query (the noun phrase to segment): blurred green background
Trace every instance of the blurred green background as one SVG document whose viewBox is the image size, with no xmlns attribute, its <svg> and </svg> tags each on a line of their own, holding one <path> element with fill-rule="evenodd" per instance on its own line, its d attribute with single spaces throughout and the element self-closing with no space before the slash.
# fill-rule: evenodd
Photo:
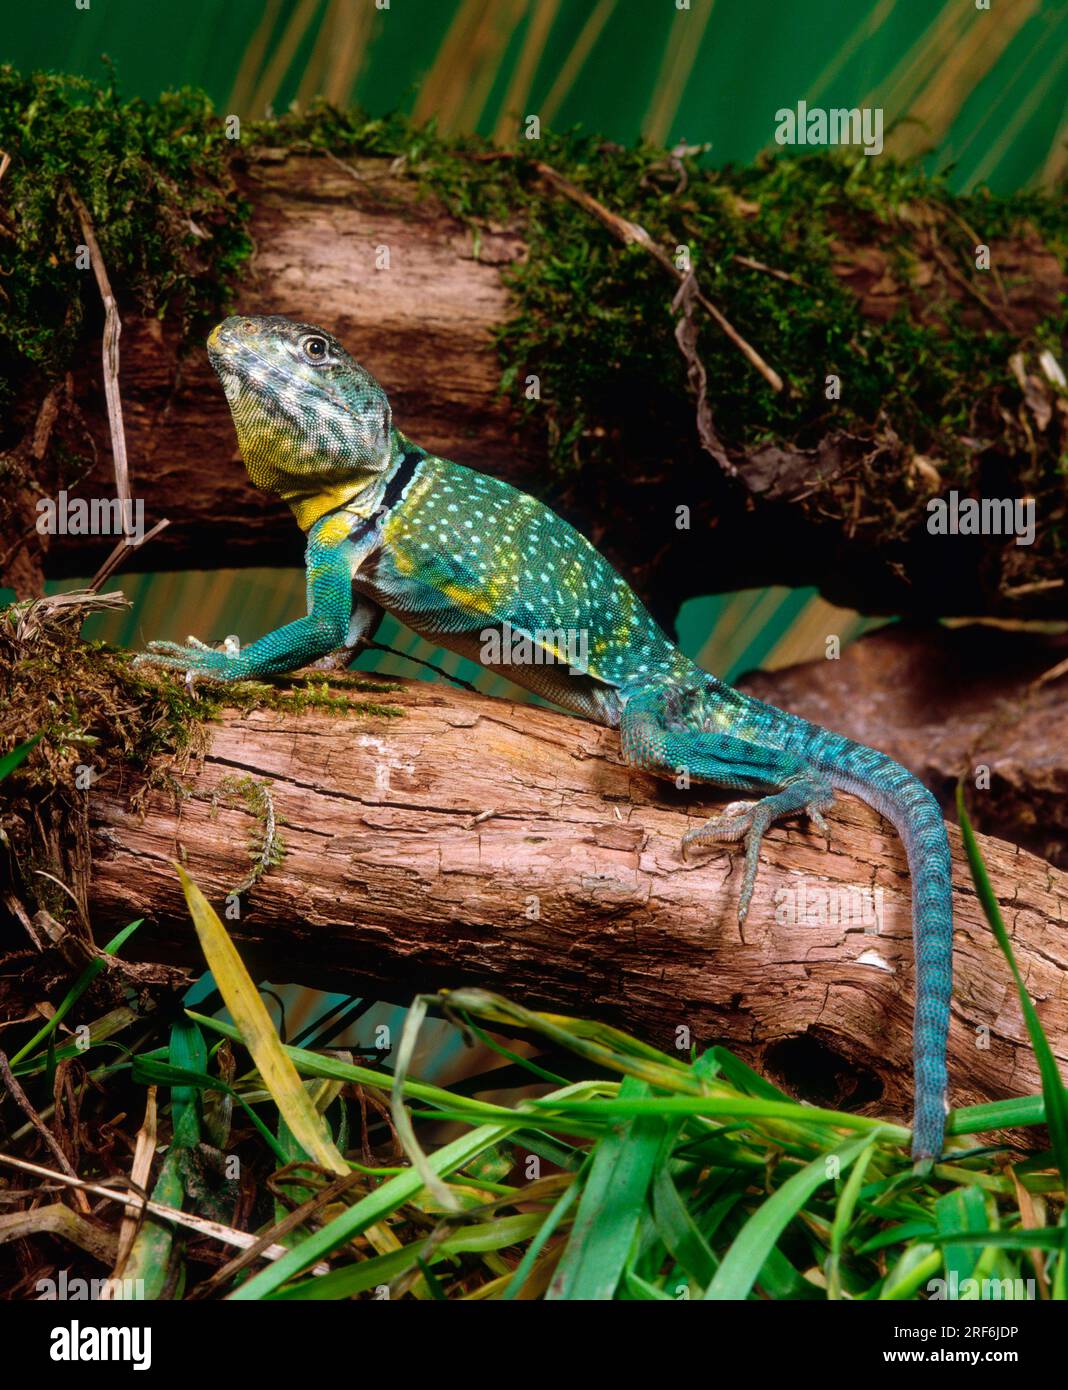
<svg viewBox="0 0 1068 1390">
<path fill-rule="evenodd" d="M 357 102 L 375 115 L 399 109 L 451 131 L 473 130 L 502 141 L 514 139 L 528 112 L 555 128 L 581 124 L 616 141 L 707 144 L 712 163 L 748 162 L 772 142 L 777 108 L 797 104 L 883 107 L 890 153 L 924 155 L 959 190 L 985 183 L 999 192 L 1053 184 L 1065 174 L 1068 148 L 1068 5 L 1062 0 L 991 0 L 987 11 L 971 0 L 692 0 L 683 9 L 673 0 L 221 0 L 149 5 L 140 0 L 36 0 L 32 6 L 5 7 L 0 59 L 24 70 L 43 68 L 102 78 L 106 54 L 123 95 L 154 99 L 163 88 L 188 85 L 205 88 L 220 112 L 259 117 L 320 95 L 340 104 Z M 119 576 L 134 608 L 96 633 L 137 647 L 153 636 L 238 634 L 246 642 L 303 611 L 303 576 L 295 571 L 223 571 L 213 568 L 185 574 Z M 834 610 L 813 592 L 772 589 L 689 601 L 678 616 L 681 646 L 727 679 L 756 666 L 772 667 L 821 656 L 829 632 L 846 641 L 872 625 L 860 615 Z M 462 664 L 389 622 L 379 639 L 456 671 Z M 370 655 L 360 665 L 428 677 L 409 662 Z M 466 666 L 463 673 L 493 694 L 506 685 Z M 302 995 L 289 1031 L 318 1003 Z"/>
<path fill-rule="evenodd" d="M 7 6 L 0 46 L 4 59 L 23 69 L 45 67 L 99 76 L 102 52 L 116 62 L 125 94 L 153 98 L 165 86 L 189 83 L 204 88 L 220 108 L 251 117 L 319 94 L 381 113 L 399 108 L 451 130 L 471 130 L 508 140 L 527 111 L 558 127 L 581 123 L 618 141 L 711 142 L 714 161 L 749 161 L 771 140 L 774 110 L 805 98 L 810 104 L 882 106 L 895 130 L 887 148 L 900 154 L 930 147 L 938 165 L 955 164 L 958 187 L 984 182 L 1005 191 L 1064 172 L 1067 134 L 1068 7 L 1060 0 L 989 0 L 990 10 L 978 10 L 974 0 L 691 0 L 684 10 L 673 0 L 390 0 L 386 10 L 371 0 L 184 0 L 178 5 L 146 5 L 144 0 L 84 0 L 90 8 L 76 9 L 77 0 L 36 0 L 32 6 Z"/>
</svg>

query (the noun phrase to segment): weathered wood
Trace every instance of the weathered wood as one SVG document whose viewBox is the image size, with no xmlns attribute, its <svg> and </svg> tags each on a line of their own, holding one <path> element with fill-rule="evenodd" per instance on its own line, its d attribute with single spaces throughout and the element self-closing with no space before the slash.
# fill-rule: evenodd
<svg viewBox="0 0 1068 1390">
<path fill-rule="evenodd" d="M 355 356 L 388 385 L 396 420 L 422 444 L 516 481 L 529 463 L 506 405 L 496 396 L 500 372 L 490 333 L 507 315 L 501 265 L 524 251 L 517 237 L 486 233 L 475 257 L 472 234 L 432 199 L 420 197 L 411 179 L 387 176 L 387 160 L 356 161 L 369 177 L 363 180 L 324 158 L 292 155 L 283 160 L 254 160 L 238 181 L 253 207 L 254 261 L 239 287 L 236 312 L 285 315 L 324 323 L 337 333 Z M 123 327 L 121 381 L 134 495 L 144 501 L 147 525 L 167 514 L 173 524 L 146 552 L 131 554 L 125 568 L 198 567 L 224 543 L 228 566 L 298 562 L 304 542 L 287 506 L 251 487 L 239 458 L 229 409 L 203 350 L 179 359 L 176 339 L 155 319 L 128 317 Z M 75 378 L 75 392 L 96 445 L 98 464 L 79 491 L 87 495 L 112 492 L 107 426 L 97 357 L 90 354 Z M 105 558 L 114 541 L 55 538 L 50 548 L 48 574 L 87 574 Z M 205 549 L 205 536 L 218 538 Z"/>
<path fill-rule="evenodd" d="M 255 818 L 241 803 L 212 809 L 212 793 L 235 774 L 269 782 L 286 855 L 251 891 L 232 932 L 243 954 L 265 976 L 408 1001 L 414 992 L 465 983 L 492 988 L 524 1002 L 609 1019 L 667 1047 L 722 1041 L 802 1095 L 907 1116 L 911 1105 L 912 937 L 904 852 L 891 828 L 858 801 L 844 796 L 831 814 L 832 844 L 802 826 L 777 827 L 768 837 L 749 921 L 741 935 L 736 920 L 738 859 L 732 851 L 685 863 L 678 848 L 682 832 L 718 806 L 708 792 L 683 792 L 623 765 L 616 733 L 552 713 L 415 681 L 394 696 L 403 718 L 233 713 L 216 727 L 203 761 L 179 774 L 191 795 L 149 794 L 144 816 L 129 811 L 126 789 L 103 780 L 92 794 L 93 920 L 99 932 L 142 913 L 151 922 L 135 939 L 150 959 L 196 964 L 199 954 L 171 862 L 178 854 L 216 906 L 246 876 Z M 949 1059 L 953 1104 L 1034 1091 L 1039 1085 L 1012 981 L 979 908 L 954 830 L 957 971 Z M 983 847 L 1026 980 L 1059 1056 L 1068 1054 L 1068 875 L 1001 841 L 984 838 Z M 864 890 L 873 892 L 877 920 L 864 923 Z"/>
</svg>

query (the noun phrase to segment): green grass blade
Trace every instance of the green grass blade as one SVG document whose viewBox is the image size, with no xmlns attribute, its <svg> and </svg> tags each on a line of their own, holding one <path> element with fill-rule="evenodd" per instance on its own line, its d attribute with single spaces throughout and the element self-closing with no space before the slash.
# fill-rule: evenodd
<svg viewBox="0 0 1068 1390">
<path fill-rule="evenodd" d="M 200 1091 L 224 1091 L 236 1100 L 282 1167 L 291 1159 L 270 1129 L 238 1090 L 224 1082 L 221 1078 L 187 1068 L 180 1068 L 140 1056 L 134 1058 L 131 1065 L 131 1076 L 134 1081 L 145 1084 L 162 1083 L 196 1088 Z"/>
<path fill-rule="evenodd" d="M 424 1273 L 437 1263 L 463 1253 L 493 1252 L 528 1238 L 536 1232 L 542 1220 L 540 1213 L 529 1213 L 464 1227 L 440 1241 L 427 1253 L 427 1241 L 420 1241 L 380 1256 L 375 1256 L 286 1288 L 271 1296 L 271 1301 L 333 1300 L 344 1299 L 388 1283 L 413 1268 L 422 1266 Z"/>
<path fill-rule="evenodd" d="M 830 1251 L 826 1269 L 828 1284 L 828 1297 L 833 1300 L 841 1298 L 841 1260 L 847 1234 L 850 1228 L 866 1171 L 874 1154 L 874 1136 L 870 1136 L 866 1147 L 859 1155 L 850 1173 L 837 1202 L 831 1230 Z"/>
<path fill-rule="evenodd" d="M 985 1196 L 978 1188 L 959 1188 L 940 1197 L 934 1205 L 937 1235 L 944 1242 L 943 1251 L 947 1278 L 955 1277 L 960 1281 L 971 1278 L 981 1252 L 968 1242 L 956 1242 L 953 1237 L 964 1233 L 985 1231 L 988 1221 Z"/>
<path fill-rule="evenodd" d="M 546 1300 L 611 1300 L 623 1272 L 637 1230 L 656 1159 L 662 1145 L 666 1121 L 658 1115 L 640 1115 L 611 1130 L 597 1143 L 567 1246 L 547 1292 Z M 649 1096 L 649 1086 L 628 1075 L 619 1086 L 622 1101 Z"/>
<path fill-rule="evenodd" d="M 624 1271 L 624 1284 L 633 1301 L 676 1301 L 672 1295 L 654 1285 L 629 1269 Z"/>
<path fill-rule="evenodd" d="M 921 1289 L 926 1287 L 932 1279 L 937 1278 L 942 1267 L 943 1257 L 941 1250 L 922 1243 L 908 1247 L 888 1276 L 879 1295 L 879 1301 L 901 1301 L 912 1298 Z"/>
<path fill-rule="evenodd" d="M 456 1211 L 462 1209 L 459 1200 L 436 1175 L 416 1137 L 410 1112 L 405 1103 L 403 1084 L 413 1055 L 419 1031 L 427 1012 L 428 1002 L 426 996 L 417 996 L 407 1012 L 395 1061 L 395 1078 L 390 1097 L 391 1115 L 398 1140 L 406 1156 L 418 1173 L 427 1189 L 442 1207 Z"/>
<path fill-rule="evenodd" d="M 747 1094 L 771 1100 L 792 1100 L 786 1093 L 762 1076 L 724 1047 L 718 1045 L 711 1048 L 704 1056 L 712 1060 L 720 1073 L 738 1089 Z"/>
<path fill-rule="evenodd" d="M 717 1261 L 694 1219 L 679 1193 L 669 1165 L 665 1163 L 658 1168 L 652 1186 L 652 1207 L 655 1224 L 665 1247 L 674 1259 L 690 1274 L 703 1290 L 715 1275 Z"/>
<path fill-rule="evenodd" d="M 61 1021 L 104 968 L 105 960 L 98 956 L 85 969 L 69 990 L 51 1018 L 10 1060 L 10 1066 L 15 1066 L 33 1053 L 42 1042 L 50 1038 Z M 121 930 L 103 949 L 103 956 L 116 955 L 128 939 L 145 920 L 139 917 Z"/>
<path fill-rule="evenodd" d="M 699 1096 L 679 1095 L 661 1097 L 634 1096 L 625 1100 L 558 1100 L 550 1096 L 530 1100 L 531 1109 L 559 1112 L 563 1115 L 592 1118 L 610 1108 L 617 1117 L 662 1114 L 701 1116 L 720 1119 L 747 1119 L 786 1120 L 813 1131 L 814 1138 L 819 1126 L 830 1126 L 870 1132 L 879 1131 L 884 1138 L 903 1142 L 911 1132 L 905 1127 L 872 1117 L 824 1109 L 792 1101 L 778 1101 L 724 1094 Z"/>
<path fill-rule="evenodd" d="M 1051 1287 L 1051 1299 L 1057 1301 L 1068 1301 L 1068 1211 L 1061 1214 L 1059 1226 L 1065 1237 L 1064 1242 L 1055 1265 L 1053 1281 Z"/>
<path fill-rule="evenodd" d="M 200 1116 L 199 1093 L 196 1087 L 178 1084 L 171 1087 L 172 1136 L 152 1194 L 153 1200 L 180 1209 L 185 1201 L 186 1154 L 200 1142 Z M 142 1282 L 145 1300 L 157 1300 L 167 1288 L 176 1235 L 170 1224 L 148 1216 L 138 1232 L 123 1270 L 123 1278 Z M 195 1072 L 207 1065 L 207 1052 L 201 1032 L 190 1020 L 180 1017 L 171 1027 L 169 1056 L 177 1073 Z"/>
<path fill-rule="evenodd" d="M 256 1301 L 279 1289 L 284 1283 L 385 1217 L 421 1190 L 422 1183 L 418 1173 L 409 1169 L 388 1180 L 346 1211 L 340 1214 L 229 1295 L 232 1301 Z M 501 1134 L 498 1126 L 482 1126 L 438 1149 L 428 1161 L 440 1177 L 451 1173 L 500 1140 Z"/>
<path fill-rule="evenodd" d="M 509 1283 L 502 1296 L 504 1302 L 516 1299 L 524 1286 L 547 1242 L 576 1202 L 582 1190 L 582 1182 L 577 1178 L 564 1191 L 546 1218 L 518 1264 Z"/>
<path fill-rule="evenodd" d="M 393 1086 L 393 1073 L 379 1071 L 291 1045 L 285 1045 L 283 1050 L 302 1076 L 355 1082 L 389 1093 Z M 403 1091 L 406 1096 L 453 1108 L 457 1099 L 454 1093 L 443 1088 L 406 1078 L 403 1084 Z M 186 1009 L 186 1015 L 201 1025 L 233 1041 L 244 1044 L 240 1030 L 232 1024 Z M 499 1106 L 472 1098 L 464 1098 L 464 1109 L 489 1119 L 512 1113 Z"/>
<path fill-rule="evenodd" d="M 836 1160 L 839 1174 L 849 1168 L 871 1141 L 869 1135 L 843 1143 L 819 1157 L 789 1179 L 754 1212 L 732 1244 L 705 1293 L 705 1298 L 712 1300 L 735 1300 L 747 1298 L 767 1259 L 785 1228 L 817 1190 L 832 1178 L 832 1160 Z"/>
<path fill-rule="evenodd" d="M 1053 1251 L 1063 1250 L 1066 1246 L 1066 1232 L 1063 1227 L 1057 1228 L 1042 1227 L 1038 1228 L 1020 1228 L 1013 1230 L 998 1230 L 958 1231 L 948 1235 L 935 1234 L 931 1239 L 940 1244 L 958 1242 L 962 1245 L 972 1244 L 1024 1251 L 1032 1248 Z"/>
<path fill-rule="evenodd" d="M 0 757 L 0 781 L 2 781 L 21 764 L 43 736 L 40 732 Z"/>
<path fill-rule="evenodd" d="M 975 886 L 986 916 L 1012 973 L 1018 992 L 1026 1024 L 1040 1072 L 1051 1145 L 1063 1185 L 1068 1186 L 1068 1096 L 1057 1063 L 1014 957 L 1009 937 L 964 805 L 963 784 L 957 784 L 957 806 L 964 844 Z"/>
<path fill-rule="evenodd" d="M 1046 1110 L 1044 1096 L 1028 1096 L 983 1103 L 954 1110 L 947 1118 L 946 1131 L 947 1135 L 965 1135 L 981 1133 L 993 1129 L 1025 1127 L 1046 1124 Z"/>
<path fill-rule="evenodd" d="M 310 1100 L 297 1071 L 283 1047 L 261 997 L 219 917 L 201 891 L 180 866 L 176 867 L 206 963 L 268 1090 L 294 1137 L 312 1160 L 332 1172 L 345 1176 L 351 1171 L 326 1132 L 325 1125 Z"/>
</svg>

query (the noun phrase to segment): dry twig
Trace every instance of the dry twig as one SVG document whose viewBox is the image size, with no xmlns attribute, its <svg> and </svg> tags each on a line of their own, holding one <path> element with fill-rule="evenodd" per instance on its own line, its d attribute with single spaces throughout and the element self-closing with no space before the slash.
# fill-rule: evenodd
<svg viewBox="0 0 1068 1390">
<path fill-rule="evenodd" d="M 219 1241 L 243 1250 L 260 1244 L 259 1238 L 248 1233 L 236 1230 L 221 1223 L 145 1198 L 141 1194 L 121 1192 L 100 1184 L 90 1182 L 5 1154 L 0 1154 L 0 1163 L 31 1173 L 48 1180 L 77 1188 L 81 1193 L 90 1193 L 110 1201 L 132 1205 L 137 1210 L 187 1228 L 202 1236 Z M 289 1252 L 285 1246 L 273 1244 L 259 1250 L 258 1255 L 274 1261 Z M 313 1267 L 310 1272 L 317 1275 L 326 1272 L 327 1266 L 320 1264 Z"/>
<path fill-rule="evenodd" d="M 54 1156 L 60 1167 L 67 1176 L 77 1178 L 74 1170 L 55 1137 L 37 1113 L 25 1092 L 11 1071 L 6 1055 L 0 1050 L 0 1080 L 18 1106 L 22 1110 Z M 91 1209 L 83 1192 L 77 1191 L 75 1197 L 82 1212 L 87 1215 Z"/>
<path fill-rule="evenodd" d="M 533 166 L 543 177 L 568 198 L 597 218 L 623 243 L 641 246 L 671 275 L 681 284 L 693 273 L 680 270 L 664 250 L 659 246 L 642 226 L 615 213 L 542 161 L 534 161 Z M 777 393 L 783 389 L 783 380 L 738 332 L 722 313 L 700 290 L 695 288 L 694 296 L 729 339 Z"/>
<path fill-rule="evenodd" d="M 88 210 L 76 192 L 69 190 L 69 196 L 77 214 L 90 256 L 91 263 L 105 310 L 105 323 L 102 355 L 105 392 L 109 419 L 117 496 L 123 505 L 123 526 L 125 532 L 127 524 L 126 508 L 131 499 L 121 396 L 119 389 L 119 338 L 121 334 L 121 320 Z"/>
</svg>

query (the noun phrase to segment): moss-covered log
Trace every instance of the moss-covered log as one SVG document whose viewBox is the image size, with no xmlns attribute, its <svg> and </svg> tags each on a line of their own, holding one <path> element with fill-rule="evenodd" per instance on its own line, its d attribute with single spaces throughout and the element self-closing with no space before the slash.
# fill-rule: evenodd
<svg viewBox="0 0 1068 1390">
<path fill-rule="evenodd" d="M 399 422 L 423 442 L 538 491 L 594 536 L 668 623 L 687 596 L 772 582 L 818 584 L 830 598 L 874 612 L 1063 614 L 1068 403 L 1062 383 L 1068 215 L 1057 197 L 957 195 L 917 166 L 819 155 L 764 160 L 751 169 L 708 170 L 697 151 L 624 150 L 590 137 L 547 132 L 537 148 L 505 151 L 327 107 L 261 124 L 231 143 L 203 100 L 186 93 L 149 108 L 62 78 L 21 79 L 0 69 L 0 143 L 12 157 L 0 193 L 6 300 L 0 303 L 0 374 L 8 377 L 0 459 L 10 538 L 0 565 L 25 587 L 42 573 L 31 508 L 61 488 L 107 494 L 112 485 L 96 335 L 101 316 L 91 276 L 75 268 L 77 196 L 88 210 L 124 312 L 122 373 L 134 489 L 150 523 L 167 514 L 173 525 L 130 563 L 155 567 L 296 561 L 301 543 L 284 510 L 253 494 L 236 459 L 225 406 L 198 344 L 231 287 L 241 308 L 292 314 L 333 326 L 388 386 Z M 1029 546 L 1002 535 L 930 534 L 927 503 L 950 496 L 1035 501 L 1036 537 Z M 108 545 L 55 537 L 45 562 L 50 574 L 87 573 Z M 714 317 L 720 312 L 773 369 L 762 375 Z M 675 295 L 685 266 L 694 268 L 703 298 Z"/>
<path fill-rule="evenodd" d="M 890 827 L 857 801 L 843 797 L 831 816 L 832 845 L 796 825 L 769 834 L 752 910 L 743 934 L 736 921 L 738 862 L 729 852 L 686 863 L 678 851 L 682 831 L 718 808 L 709 793 L 683 793 L 621 764 L 617 734 L 554 713 L 415 682 L 389 695 L 404 717 L 339 718 L 323 710 L 229 712 L 209 728 L 203 761 L 177 771 L 183 794 L 155 789 L 132 811 L 129 785 L 107 778 L 90 794 L 91 911 L 98 933 L 144 914 L 136 948 L 152 960 L 197 966 L 198 949 L 172 862 L 178 857 L 225 917 L 242 954 L 265 976 L 408 1002 L 415 991 L 466 984 L 505 990 L 515 999 L 616 1022 L 668 1048 L 727 1041 L 761 1070 L 813 1100 L 908 1115 L 914 974 L 907 874 L 901 847 Z M 1038 1080 L 1011 978 L 978 904 L 953 831 L 956 978 L 950 1060 L 954 1104 L 1037 1090 Z M 981 841 L 1026 981 L 1058 1055 L 1068 1058 L 1068 875 L 1000 841 Z"/>
</svg>

